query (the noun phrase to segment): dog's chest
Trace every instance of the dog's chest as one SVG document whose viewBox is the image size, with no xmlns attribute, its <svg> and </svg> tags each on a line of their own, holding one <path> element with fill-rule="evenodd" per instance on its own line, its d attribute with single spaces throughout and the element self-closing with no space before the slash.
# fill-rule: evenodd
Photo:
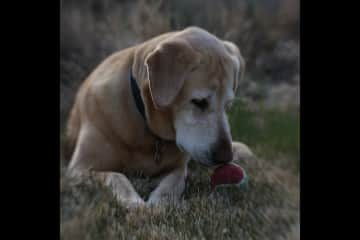
<svg viewBox="0 0 360 240">
<path fill-rule="evenodd" d="M 136 173 L 137 172 L 142 173 L 148 176 L 154 176 L 162 174 L 172 170 L 178 166 L 183 164 L 184 159 L 184 154 L 179 151 L 175 144 L 171 143 L 167 143 L 161 144 L 155 142 L 152 147 L 140 149 L 140 148 L 132 153 L 132 160 L 126 168 L 127 171 Z"/>
</svg>

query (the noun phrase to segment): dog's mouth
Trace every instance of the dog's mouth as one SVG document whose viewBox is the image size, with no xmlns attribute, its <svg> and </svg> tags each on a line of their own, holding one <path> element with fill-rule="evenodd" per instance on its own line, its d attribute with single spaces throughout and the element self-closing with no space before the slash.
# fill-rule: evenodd
<svg viewBox="0 0 360 240">
<path fill-rule="evenodd" d="M 177 143 L 176 144 L 177 146 L 180 151 L 183 152 L 188 153 L 191 157 L 191 159 L 200 165 L 207 168 L 215 168 L 222 164 L 214 163 L 208 160 L 209 159 L 210 159 L 208 155 L 210 154 L 201 154 L 201 156 L 197 154 L 193 154 L 185 150 L 185 149 L 181 144 Z"/>
<path fill-rule="evenodd" d="M 198 161 L 192 158 L 195 162 L 202 166 L 207 167 L 212 167 L 213 165 L 208 162 Z"/>
<path fill-rule="evenodd" d="M 200 156 L 192 156 L 192 159 L 197 163 L 200 165 L 201 165 L 208 168 L 213 168 L 218 166 L 220 164 L 216 163 L 215 163 L 209 160 L 208 154 L 205 155 L 207 156 L 198 157 Z"/>
<path fill-rule="evenodd" d="M 206 161 L 207 162 L 193 160 L 196 162 L 200 165 L 204 167 L 214 169 L 222 165 L 224 164 L 215 163 L 213 163 Z"/>
<path fill-rule="evenodd" d="M 176 144 L 178 148 L 181 152 L 186 152 L 184 148 L 183 148 L 181 144 L 176 143 Z"/>
</svg>

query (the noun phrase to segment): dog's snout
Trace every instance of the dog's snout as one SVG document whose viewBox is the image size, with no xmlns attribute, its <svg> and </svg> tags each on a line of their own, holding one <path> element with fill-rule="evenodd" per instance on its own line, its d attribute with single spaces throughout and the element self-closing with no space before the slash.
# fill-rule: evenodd
<svg viewBox="0 0 360 240">
<path fill-rule="evenodd" d="M 215 144 L 212 153 L 212 162 L 218 164 L 227 163 L 231 161 L 232 161 L 233 156 L 232 152 L 231 141 L 225 139 L 221 139 Z"/>
</svg>

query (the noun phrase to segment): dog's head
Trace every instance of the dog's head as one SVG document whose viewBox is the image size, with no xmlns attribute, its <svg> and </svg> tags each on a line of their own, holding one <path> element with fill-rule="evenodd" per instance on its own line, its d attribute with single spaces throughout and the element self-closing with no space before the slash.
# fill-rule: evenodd
<svg viewBox="0 0 360 240">
<path fill-rule="evenodd" d="M 172 126 L 174 130 L 176 142 L 179 148 L 187 152 L 196 161 L 209 166 L 231 161 L 232 153 L 231 136 L 226 111 L 234 99 L 238 84 L 244 73 L 245 64 L 238 48 L 233 43 L 220 40 L 206 31 L 196 28 L 189 28 L 161 42 L 155 48 L 146 58 L 145 62 L 149 83 L 149 90 L 154 108 L 159 112 L 167 112 Z"/>
</svg>

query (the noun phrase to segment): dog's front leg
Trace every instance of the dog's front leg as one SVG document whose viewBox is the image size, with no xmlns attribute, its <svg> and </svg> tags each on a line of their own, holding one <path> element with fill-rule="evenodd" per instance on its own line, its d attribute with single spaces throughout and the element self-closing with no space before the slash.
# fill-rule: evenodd
<svg viewBox="0 0 360 240">
<path fill-rule="evenodd" d="M 146 204 L 136 191 L 129 180 L 124 174 L 116 172 L 107 172 L 87 171 L 79 169 L 68 169 L 68 175 L 81 181 L 82 181 L 91 176 L 101 182 L 108 187 L 117 200 L 127 208 L 138 207 L 144 206 Z"/>
<path fill-rule="evenodd" d="M 100 172 L 98 173 L 106 185 L 110 188 L 112 192 L 115 196 L 118 201 L 122 203 L 127 207 L 135 207 L 142 206 L 146 203 L 143 200 L 136 191 L 133 186 L 129 180 L 125 175 L 121 173 L 109 172 Z"/>
<path fill-rule="evenodd" d="M 185 165 L 175 169 L 167 175 L 161 179 L 160 183 L 150 195 L 148 201 L 146 202 L 150 205 L 152 205 L 157 204 L 163 201 L 167 201 L 171 200 L 175 201 L 175 202 L 179 200 L 185 188 L 185 180 L 187 172 L 187 168 L 186 164 L 183 164 Z"/>
<path fill-rule="evenodd" d="M 232 143 L 233 161 L 241 161 L 250 159 L 255 156 L 248 146 L 243 143 L 234 141 Z"/>
</svg>

